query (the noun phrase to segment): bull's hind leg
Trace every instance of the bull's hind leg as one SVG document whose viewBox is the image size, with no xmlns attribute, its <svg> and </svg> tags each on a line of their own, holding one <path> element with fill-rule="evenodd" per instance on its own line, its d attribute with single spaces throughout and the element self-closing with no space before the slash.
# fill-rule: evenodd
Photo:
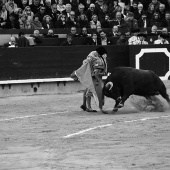
<svg viewBox="0 0 170 170">
<path fill-rule="evenodd" d="M 166 91 L 166 87 L 163 88 L 159 91 L 161 96 L 167 101 L 170 106 L 170 100 L 169 96 Z"/>
</svg>

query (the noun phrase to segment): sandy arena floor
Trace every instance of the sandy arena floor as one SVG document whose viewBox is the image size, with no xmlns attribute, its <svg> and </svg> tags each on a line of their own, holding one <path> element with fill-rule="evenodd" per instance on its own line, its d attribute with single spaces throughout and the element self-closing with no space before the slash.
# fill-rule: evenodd
<svg viewBox="0 0 170 170">
<path fill-rule="evenodd" d="M 170 114 L 168 110 L 164 112 L 138 112 L 131 104 L 128 99 L 124 108 L 120 109 L 117 113 L 105 115 L 100 112 L 92 113 L 82 111 L 79 107 L 82 101 L 82 93 L 77 94 L 59 95 L 45 95 L 27 96 L 0 98 L 0 106 L 1 110 L 0 117 L 0 170 L 86 170 L 161 170 L 170 170 Z M 111 109 L 115 101 L 107 98 L 105 108 Z M 96 107 L 93 102 L 94 109 Z"/>
</svg>

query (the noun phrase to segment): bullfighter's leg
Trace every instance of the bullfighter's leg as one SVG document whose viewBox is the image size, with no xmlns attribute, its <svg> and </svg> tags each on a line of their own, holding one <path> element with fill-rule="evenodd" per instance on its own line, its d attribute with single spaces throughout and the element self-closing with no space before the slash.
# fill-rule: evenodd
<svg viewBox="0 0 170 170">
<path fill-rule="evenodd" d="M 87 90 L 86 88 L 83 94 L 83 104 L 80 106 L 81 110 L 82 108 L 85 112 L 87 108 L 86 103 L 86 96 Z"/>
<path fill-rule="evenodd" d="M 93 94 L 92 93 L 90 90 L 87 90 L 86 96 L 87 106 L 86 111 L 89 112 L 97 112 L 97 111 L 92 109 L 91 104 L 91 99 Z"/>
</svg>

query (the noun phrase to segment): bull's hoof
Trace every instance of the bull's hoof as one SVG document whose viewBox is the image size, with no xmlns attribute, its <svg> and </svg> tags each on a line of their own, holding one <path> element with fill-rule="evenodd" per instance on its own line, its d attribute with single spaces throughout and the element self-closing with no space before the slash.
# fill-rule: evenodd
<svg viewBox="0 0 170 170">
<path fill-rule="evenodd" d="M 118 111 L 118 108 L 113 108 L 113 111 L 116 112 Z"/>
</svg>

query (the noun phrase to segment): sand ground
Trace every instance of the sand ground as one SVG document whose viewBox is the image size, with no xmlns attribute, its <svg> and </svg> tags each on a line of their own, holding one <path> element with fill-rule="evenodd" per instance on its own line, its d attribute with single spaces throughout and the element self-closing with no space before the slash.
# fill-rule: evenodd
<svg viewBox="0 0 170 170">
<path fill-rule="evenodd" d="M 164 112 L 138 112 L 131 104 L 129 100 L 126 102 L 125 106 L 116 113 L 102 114 L 101 112 L 91 113 L 82 111 L 79 107 L 82 101 L 82 92 L 77 94 L 55 95 L 43 95 L 25 96 L 0 98 L 0 133 L 0 170 L 75 170 L 83 170 L 87 169 L 92 170 L 170 170 L 170 114 L 168 110 Z M 113 100 L 107 98 L 105 108 L 111 109 L 114 104 Z M 96 108 L 94 102 L 92 107 Z"/>
</svg>

